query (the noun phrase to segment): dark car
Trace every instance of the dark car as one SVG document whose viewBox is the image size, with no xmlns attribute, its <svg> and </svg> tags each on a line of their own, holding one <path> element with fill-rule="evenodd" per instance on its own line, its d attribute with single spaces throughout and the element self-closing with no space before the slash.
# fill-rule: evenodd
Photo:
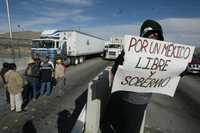
<svg viewBox="0 0 200 133">
<path fill-rule="evenodd" d="M 200 73 L 200 59 L 196 57 L 197 58 L 193 58 L 191 62 L 188 64 L 187 68 L 187 72 L 191 73 L 196 74 Z"/>
</svg>

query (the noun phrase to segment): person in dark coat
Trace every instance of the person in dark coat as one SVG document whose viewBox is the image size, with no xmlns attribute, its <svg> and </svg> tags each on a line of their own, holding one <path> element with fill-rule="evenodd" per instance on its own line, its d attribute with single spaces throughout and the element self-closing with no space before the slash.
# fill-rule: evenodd
<svg viewBox="0 0 200 133">
<path fill-rule="evenodd" d="M 9 93 L 5 85 L 6 84 L 5 77 L 4 76 L 7 71 L 8 73 L 8 71 L 10 68 L 10 64 L 6 62 L 4 62 L 3 65 L 2 70 L 1 68 L 0 74 L 3 80 L 4 87 L 3 87 L 6 91 L 6 100 L 9 105 L 10 101 L 10 98 Z"/>
<path fill-rule="evenodd" d="M 37 95 L 39 94 L 37 94 L 40 87 L 39 81 L 40 71 L 40 60 L 36 58 L 35 57 L 31 63 L 30 61 L 25 71 L 25 75 L 27 79 L 28 83 L 28 84 L 30 87 L 28 91 L 28 95 L 29 101 L 33 95 L 33 98 L 34 102 L 37 98 Z"/>
<path fill-rule="evenodd" d="M 144 114 L 144 112 L 149 102 L 152 95 L 152 93 L 140 93 L 124 91 L 117 91 L 111 95 L 111 97 L 105 116 L 103 120 L 102 127 L 102 133 L 139 133 Z M 140 36 L 143 37 L 163 41 L 164 39 L 163 33 L 161 25 L 157 22 L 153 20 L 146 20 L 142 25 L 140 31 Z M 122 52 L 118 57 L 115 62 L 111 70 L 112 75 L 114 76 L 118 68 L 118 66 L 123 64 L 124 60 L 124 51 L 122 51 Z"/>
</svg>

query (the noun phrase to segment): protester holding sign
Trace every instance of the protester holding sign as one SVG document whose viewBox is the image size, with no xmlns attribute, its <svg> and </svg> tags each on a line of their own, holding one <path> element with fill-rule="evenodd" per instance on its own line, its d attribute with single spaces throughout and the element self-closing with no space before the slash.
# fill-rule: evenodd
<svg viewBox="0 0 200 133">
<path fill-rule="evenodd" d="M 178 75 L 185 69 L 188 61 L 191 60 L 193 52 L 193 48 L 181 45 L 170 44 L 166 42 L 163 42 L 164 38 L 162 28 L 159 23 L 153 20 L 146 20 L 142 25 L 140 31 L 140 37 L 129 36 L 125 36 L 125 48 L 121 55 L 117 59 L 114 64 L 111 71 L 114 78 L 114 81 L 112 89 L 112 93 L 107 112 L 106 111 L 103 127 L 103 133 L 139 133 L 141 124 L 143 119 L 144 112 L 149 102 L 152 95 L 151 91 L 152 92 L 165 94 L 173 96 L 180 77 L 176 75 Z M 171 66 L 176 63 L 181 63 L 181 67 L 177 69 Z"/>
</svg>

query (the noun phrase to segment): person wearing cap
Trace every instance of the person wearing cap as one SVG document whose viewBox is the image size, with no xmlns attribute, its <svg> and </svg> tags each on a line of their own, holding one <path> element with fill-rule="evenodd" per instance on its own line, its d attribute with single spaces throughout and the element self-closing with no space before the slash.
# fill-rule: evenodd
<svg viewBox="0 0 200 133">
<path fill-rule="evenodd" d="M 59 58 L 56 62 L 55 73 L 55 78 L 57 82 L 56 84 L 55 91 L 56 96 L 62 96 L 64 93 L 64 87 L 65 79 L 64 78 L 65 68 L 62 64 L 61 58 L 60 60 Z"/>
<path fill-rule="evenodd" d="M 35 101 L 37 99 L 38 93 L 40 86 L 39 80 L 40 76 L 40 59 L 38 58 L 34 58 L 30 60 L 29 60 L 27 68 L 25 70 L 25 74 L 28 84 L 29 87 L 27 88 L 26 93 L 26 100 L 30 101 L 33 95 L 33 101 Z"/>
<path fill-rule="evenodd" d="M 107 108 L 102 124 L 102 133 L 139 133 L 144 114 L 144 112 L 149 102 L 152 95 L 152 93 L 140 93 L 124 91 L 117 91 L 111 95 L 111 98 L 107 107 Z M 153 20 L 146 20 L 142 25 L 140 31 L 140 36 L 142 37 L 159 40 L 163 41 L 164 39 L 163 33 L 161 25 L 157 22 Z M 122 52 L 118 57 L 115 62 L 111 70 L 112 75 L 114 76 L 116 72 L 119 65 L 123 65 L 125 52 L 123 50 Z"/>
</svg>

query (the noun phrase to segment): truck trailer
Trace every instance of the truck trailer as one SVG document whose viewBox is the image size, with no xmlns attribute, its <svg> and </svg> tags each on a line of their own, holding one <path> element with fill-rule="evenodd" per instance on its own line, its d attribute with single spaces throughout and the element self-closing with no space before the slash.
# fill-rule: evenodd
<svg viewBox="0 0 200 133">
<path fill-rule="evenodd" d="M 62 59 L 65 64 L 71 64 L 75 65 L 83 62 L 87 56 L 95 55 L 99 54 L 99 55 L 103 53 L 104 48 L 105 44 L 105 40 L 96 36 L 74 30 L 68 30 L 64 31 L 58 30 L 47 30 L 42 32 L 39 39 L 33 39 L 32 42 L 32 56 L 38 56 L 42 59 L 48 56 L 51 61 L 55 63 L 56 59 L 60 58 L 61 59 Z"/>
</svg>

